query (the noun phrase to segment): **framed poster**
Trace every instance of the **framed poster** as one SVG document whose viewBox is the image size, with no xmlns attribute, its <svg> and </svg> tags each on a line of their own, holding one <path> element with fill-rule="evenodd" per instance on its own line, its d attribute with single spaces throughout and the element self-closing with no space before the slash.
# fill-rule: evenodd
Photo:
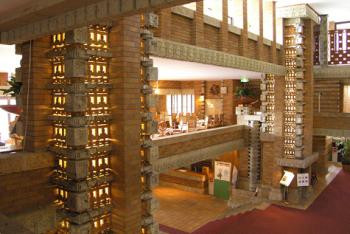
<svg viewBox="0 0 350 234">
<path fill-rule="evenodd" d="M 215 161 L 215 179 L 230 182 L 231 180 L 230 175 L 231 177 L 231 163 L 227 162 L 217 161 Z"/>
<path fill-rule="evenodd" d="M 218 198 L 222 199 L 227 200 L 230 198 L 231 194 L 231 163 L 227 162 L 217 161 L 215 161 L 214 176 L 214 195 Z"/>
<path fill-rule="evenodd" d="M 297 176 L 297 186 L 300 187 L 309 186 L 310 184 L 309 178 L 309 174 L 307 173 L 298 173 Z"/>
</svg>

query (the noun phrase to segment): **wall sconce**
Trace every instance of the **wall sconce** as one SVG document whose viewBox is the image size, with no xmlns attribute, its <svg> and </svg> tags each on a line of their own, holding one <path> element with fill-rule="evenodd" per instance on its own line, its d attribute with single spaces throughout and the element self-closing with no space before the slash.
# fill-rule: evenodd
<svg viewBox="0 0 350 234">
<path fill-rule="evenodd" d="M 158 86 L 158 82 L 157 80 L 156 87 L 154 90 L 155 95 L 159 95 L 160 94 L 160 90 Z"/>
<path fill-rule="evenodd" d="M 204 102 L 204 98 L 205 100 L 204 95 L 200 95 L 199 98 L 200 101 L 203 102 Z"/>
</svg>

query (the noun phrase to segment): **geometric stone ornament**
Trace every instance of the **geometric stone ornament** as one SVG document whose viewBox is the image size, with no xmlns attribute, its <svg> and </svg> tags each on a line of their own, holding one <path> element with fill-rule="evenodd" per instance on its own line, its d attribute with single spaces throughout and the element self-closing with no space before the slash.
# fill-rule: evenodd
<svg viewBox="0 0 350 234">
<path fill-rule="evenodd" d="M 65 105 L 66 111 L 71 112 L 85 112 L 87 107 L 87 95 L 85 94 L 72 94 L 68 93 L 66 97 L 66 103 Z"/>
<path fill-rule="evenodd" d="M 79 193 L 77 193 L 69 192 L 66 204 L 72 211 L 80 213 L 85 211 L 89 209 L 90 208 L 89 195 L 87 192 Z"/>
<path fill-rule="evenodd" d="M 77 180 L 86 179 L 88 176 L 88 160 L 78 161 L 67 160 L 67 166 L 66 171 L 68 178 L 75 180 Z"/>
<path fill-rule="evenodd" d="M 87 145 L 88 141 L 88 131 L 87 127 L 79 127 L 77 128 L 67 127 L 67 131 L 66 140 L 68 146 L 83 146 Z"/>
</svg>

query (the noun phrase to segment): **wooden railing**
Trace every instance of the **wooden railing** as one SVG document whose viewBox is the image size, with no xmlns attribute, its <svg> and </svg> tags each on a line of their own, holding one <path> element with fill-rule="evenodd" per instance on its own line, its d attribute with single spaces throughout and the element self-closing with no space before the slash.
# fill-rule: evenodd
<svg viewBox="0 0 350 234">
<path fill-rule="evenodd" d="M 328 64 L 331 65 L 339 65 L 350 64 L 350 29 L 343 29 L 341 30 L 329 30 L 328 35 L 328 42 L 329 40 L 328 51 L 329 56 L 328 59 Z M 314 62 L 315 66 L 320 64 L 319 57 L 319 32 L 316 31 L 314 34 L 315 43 L 314 54 Z"/>
</svg>

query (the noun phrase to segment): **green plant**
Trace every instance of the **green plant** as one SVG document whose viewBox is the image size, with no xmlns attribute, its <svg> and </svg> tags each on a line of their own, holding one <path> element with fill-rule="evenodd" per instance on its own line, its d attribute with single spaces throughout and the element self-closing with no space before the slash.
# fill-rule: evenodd
<svg viewBox="0 0 350 234">
<path fill-rule="evenodd" d="M 247 83 L 241 83 L 241 86 L 237 87 L 235 92 L 235 96 L 238 98 L 243 97 L 254 97 L 254 92 L 248 87 Z"/>
<path fill-rule="evenodd" d="M 342 161 L 342 163 L 346 164 L 350 164 L 350 140 L 346 140 L 344 143 L 344 155 Z"/>
<path fill-rule="evenodd" d="M 7 94 L 13 97 L 17 96 L 20 92 L 22 86 L 22 82 L 18 82 L 16 81 L 14 76 L 11 76 L 10 81 L 9 79 L 8 83 L 10 87 L 7 89 L 0 89 L 5 94 Z"/>
</svg>

